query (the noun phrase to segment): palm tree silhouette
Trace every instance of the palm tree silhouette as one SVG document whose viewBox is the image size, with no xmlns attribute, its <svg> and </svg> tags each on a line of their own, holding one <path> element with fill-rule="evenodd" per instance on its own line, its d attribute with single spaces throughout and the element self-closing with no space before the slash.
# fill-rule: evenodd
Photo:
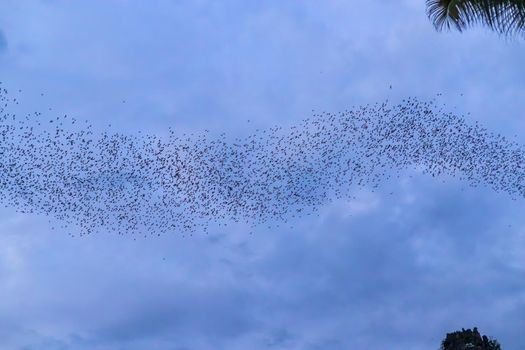
<svg viewBox="0 0 525 350">
<path fill-rule="evenodd" d="M 453 28 L 462 31 L 474 25 L 483 25 L 488 27 L 494 31 L 505 36 L 511 36 L 525 33 L 525 0 L 426 0 L 427 15 L 437 30 L 445 30 Z"/>
</svg>

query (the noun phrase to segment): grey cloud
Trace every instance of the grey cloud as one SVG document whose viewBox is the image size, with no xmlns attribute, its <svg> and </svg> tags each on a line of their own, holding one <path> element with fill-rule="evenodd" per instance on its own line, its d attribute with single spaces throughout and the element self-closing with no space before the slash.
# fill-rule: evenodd
<svg viewBox="0 0 525 350">
<path fill-rule="evenodd" d="M 11 321 L 5 320 L 0 320 L 0 348 L 8 350 L 67 350 L 71 349 L 66 342 L 53 337 L 44 335 L 34 330 L 22 327 Z"/>
<path fill-rule="evenodd" d="M 154 299 L 144 296 L 144 303 L 133 307 L 120 320 L 95 331 L 92 338 L 99 342 L 131 342 L 141 339 L 167 339 L 174 342 L 188 336 L 202 338 L 207 341 L 227 341 L 252 331 L 257 327 L 250 307 L 252 303 L 248 292 L 235 288 L 220 290 L 212 288 L 193 289 L 183 285 L 177 287 L 173 285 L 173 294 L 160 295 Z"/>
<path fill-rule="evenodd" d="M 471 190 L 463 195 L 458 191 L 456 195 L 444 197 L 442 187 L 437 184 L 426 189 L 419 188 L 422 199 L 403 208 L 407 215 L 401 223 L 389 222 L 390 203 L 386 202 L 378 210 L 353 220 L 342 220 L 334 216 L 327 218 L 327 223 L 311 242 L 298 236 L 284 238 L 261 267 L 264 274 L 276 286 L 287 286 L 276 294 L 295 295 L 293 299 L 275 300 L 274 321 L 279 319 L 285 324 L 299 323 L 292 326 L 291 331 L 296 332 L 320 325 L 330 324 L 342 331 L 331 339 L 344 341 L 347 346 L 357 345 L 353 339 L 372 348 L 383 348 L 388 344 L 402 345 L 406 348 L 421 346 L 413 337 L 414 333 L 426 336 L 428 346 L 439 344 L 439 336 L 451 327 L 462 324 L 477 324 L 484 329 L 499 328 L 494 316 L 500 296 L 519 306 L 519 292 L 524 286 L 518 272 L 493 266 L 489 269 L 491 257 L 490 242 L 498 238 L 490 228 L 493 220 L 509 209 L 510 201 L 502 200 L 499 207 L 489 202 L 495 198 L 490 194 Z M 418 248 L 411 245 L 415 239 L 427 240 L 426 230 L 430 228 L 438 222 L 439 236 L 451 249 L 445 259 L 433 266 L 418 262 Z M 464 215 L 442 216 L 441 211 L 458 210 Z M 347 340 L 343 330 L 345 325 L 353 336 Z M 515 313 L 512 320 L 519 323 L 519 317 Z M 420 318 L 426 320 L 424 324 L 419 323 Z"/>
</svg>

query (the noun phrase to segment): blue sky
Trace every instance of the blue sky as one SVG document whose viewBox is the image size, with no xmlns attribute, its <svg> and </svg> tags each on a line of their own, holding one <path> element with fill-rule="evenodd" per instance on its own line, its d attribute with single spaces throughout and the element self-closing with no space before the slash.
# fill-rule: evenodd
<svg viewBox="0 0 525 350">
<path fill-rule="evenodd" d="M 295 220 L 294 227 L 256 228 L 252 236 L 244 225 L 235 224 L 186 239 L 176 235 L 134 240 L 109 233 L 73 239 L 60 230 L 52 230 L 47 218 L 20 214 L 8 205 L 0 210 L 0 349 L 180 350 L 201 349 L 436 349 L 447 332 L 478 325 L 481 332 L 496 337 L 506 350 L 524 349 L 525 305 L 524 201 L 483 187 L 472 188 L 454 178 L 433 179 L 414 171 L 399 179 L 385 181 L 377 192 L 364 188 L 353 199 L 335 200 L 322 208 L 320 217 Z M 311 115 L 311 110 L 339 111 L 356 105 L 408 97 L 433 98 L 438 93 L 450 109 L 468 113 L 468 121 L 479 121 L 492 131 L 521 139 L 525 136 L 525 78 L 523 40 L 505 40 L 482 29 L 459 33 L 436 33 L 425 17 L 424 0 L 323 1 L 117 1 L 3 0 L 0 5 L 0 80 L 12 90 L 22 89 L 20 109 L 45 112 L 49 116 L 66 113 L 89 121 L 96 130 L 104 130 L 109 122 L 115 132 L 165 134 L 169 126 L 182 133 L 207 129 L 241 136 L 259 127 L 293 124 Z"/>
</svg>

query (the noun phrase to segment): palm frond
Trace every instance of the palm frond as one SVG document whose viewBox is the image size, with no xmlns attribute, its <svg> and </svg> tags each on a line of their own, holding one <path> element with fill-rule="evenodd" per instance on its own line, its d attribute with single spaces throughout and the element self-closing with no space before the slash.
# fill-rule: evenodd
<svg viewBox="0 0 525 350">
<path fill-rule="evenodd" d="M 453 28 L 462 31 L 474 25 L 483 25 L 502 35 L 508 36 L 525 33 L 525 0 L 426 0 L 427 15 L 437 30 L 447 30 Z"/>
</svg>

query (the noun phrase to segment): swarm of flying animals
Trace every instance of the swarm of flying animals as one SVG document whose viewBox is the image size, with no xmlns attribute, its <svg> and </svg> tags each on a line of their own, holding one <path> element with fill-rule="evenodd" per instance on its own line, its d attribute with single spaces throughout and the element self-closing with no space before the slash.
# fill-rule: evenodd
<svg viewBox="0 0 525 350">
<path fill-rule="evenodd" d="M 195 135 L 178 135 L 170 130 L 169 136 L 95 132 L 87 121 L 79 127 L 77 120 L 66 115 L 43 121 L 42 113 L 36 112 L 21 116 L 10 108 L 20 102 L 3 87 L 0 91 L 0 188 L 3 204 L 20 212 L 44 215 L 58 220 L 82 235 L 100 231 L 109 231 L 121 234 L 161 235 L 167 233 L 189 234 L 198 231 L 206 232 L 210 224 L 240 222 L 254 226 L 314 214 L 324 205 L 336 199 L 351 198 L 356 187 L 376 187 L 384 180 L 408 168 L 415 168 L 433 176 L 447 175 L 457 177 L 473 185 L 486 185 L 517 197 L 525 197 L 525 153 L 523 147 L 476 124 L 467 123 L 464 117 L 447 111 L 434 100 L 426 101 L 410 97 L 397 104 L 387 102 L 356 107 L 337 113 L 316 113 L 290 128 L 276 127 L 257 131 L 248 136 L 231 141 L 223 134 L 213 137 L 207 132 Z"/>
</svg>

